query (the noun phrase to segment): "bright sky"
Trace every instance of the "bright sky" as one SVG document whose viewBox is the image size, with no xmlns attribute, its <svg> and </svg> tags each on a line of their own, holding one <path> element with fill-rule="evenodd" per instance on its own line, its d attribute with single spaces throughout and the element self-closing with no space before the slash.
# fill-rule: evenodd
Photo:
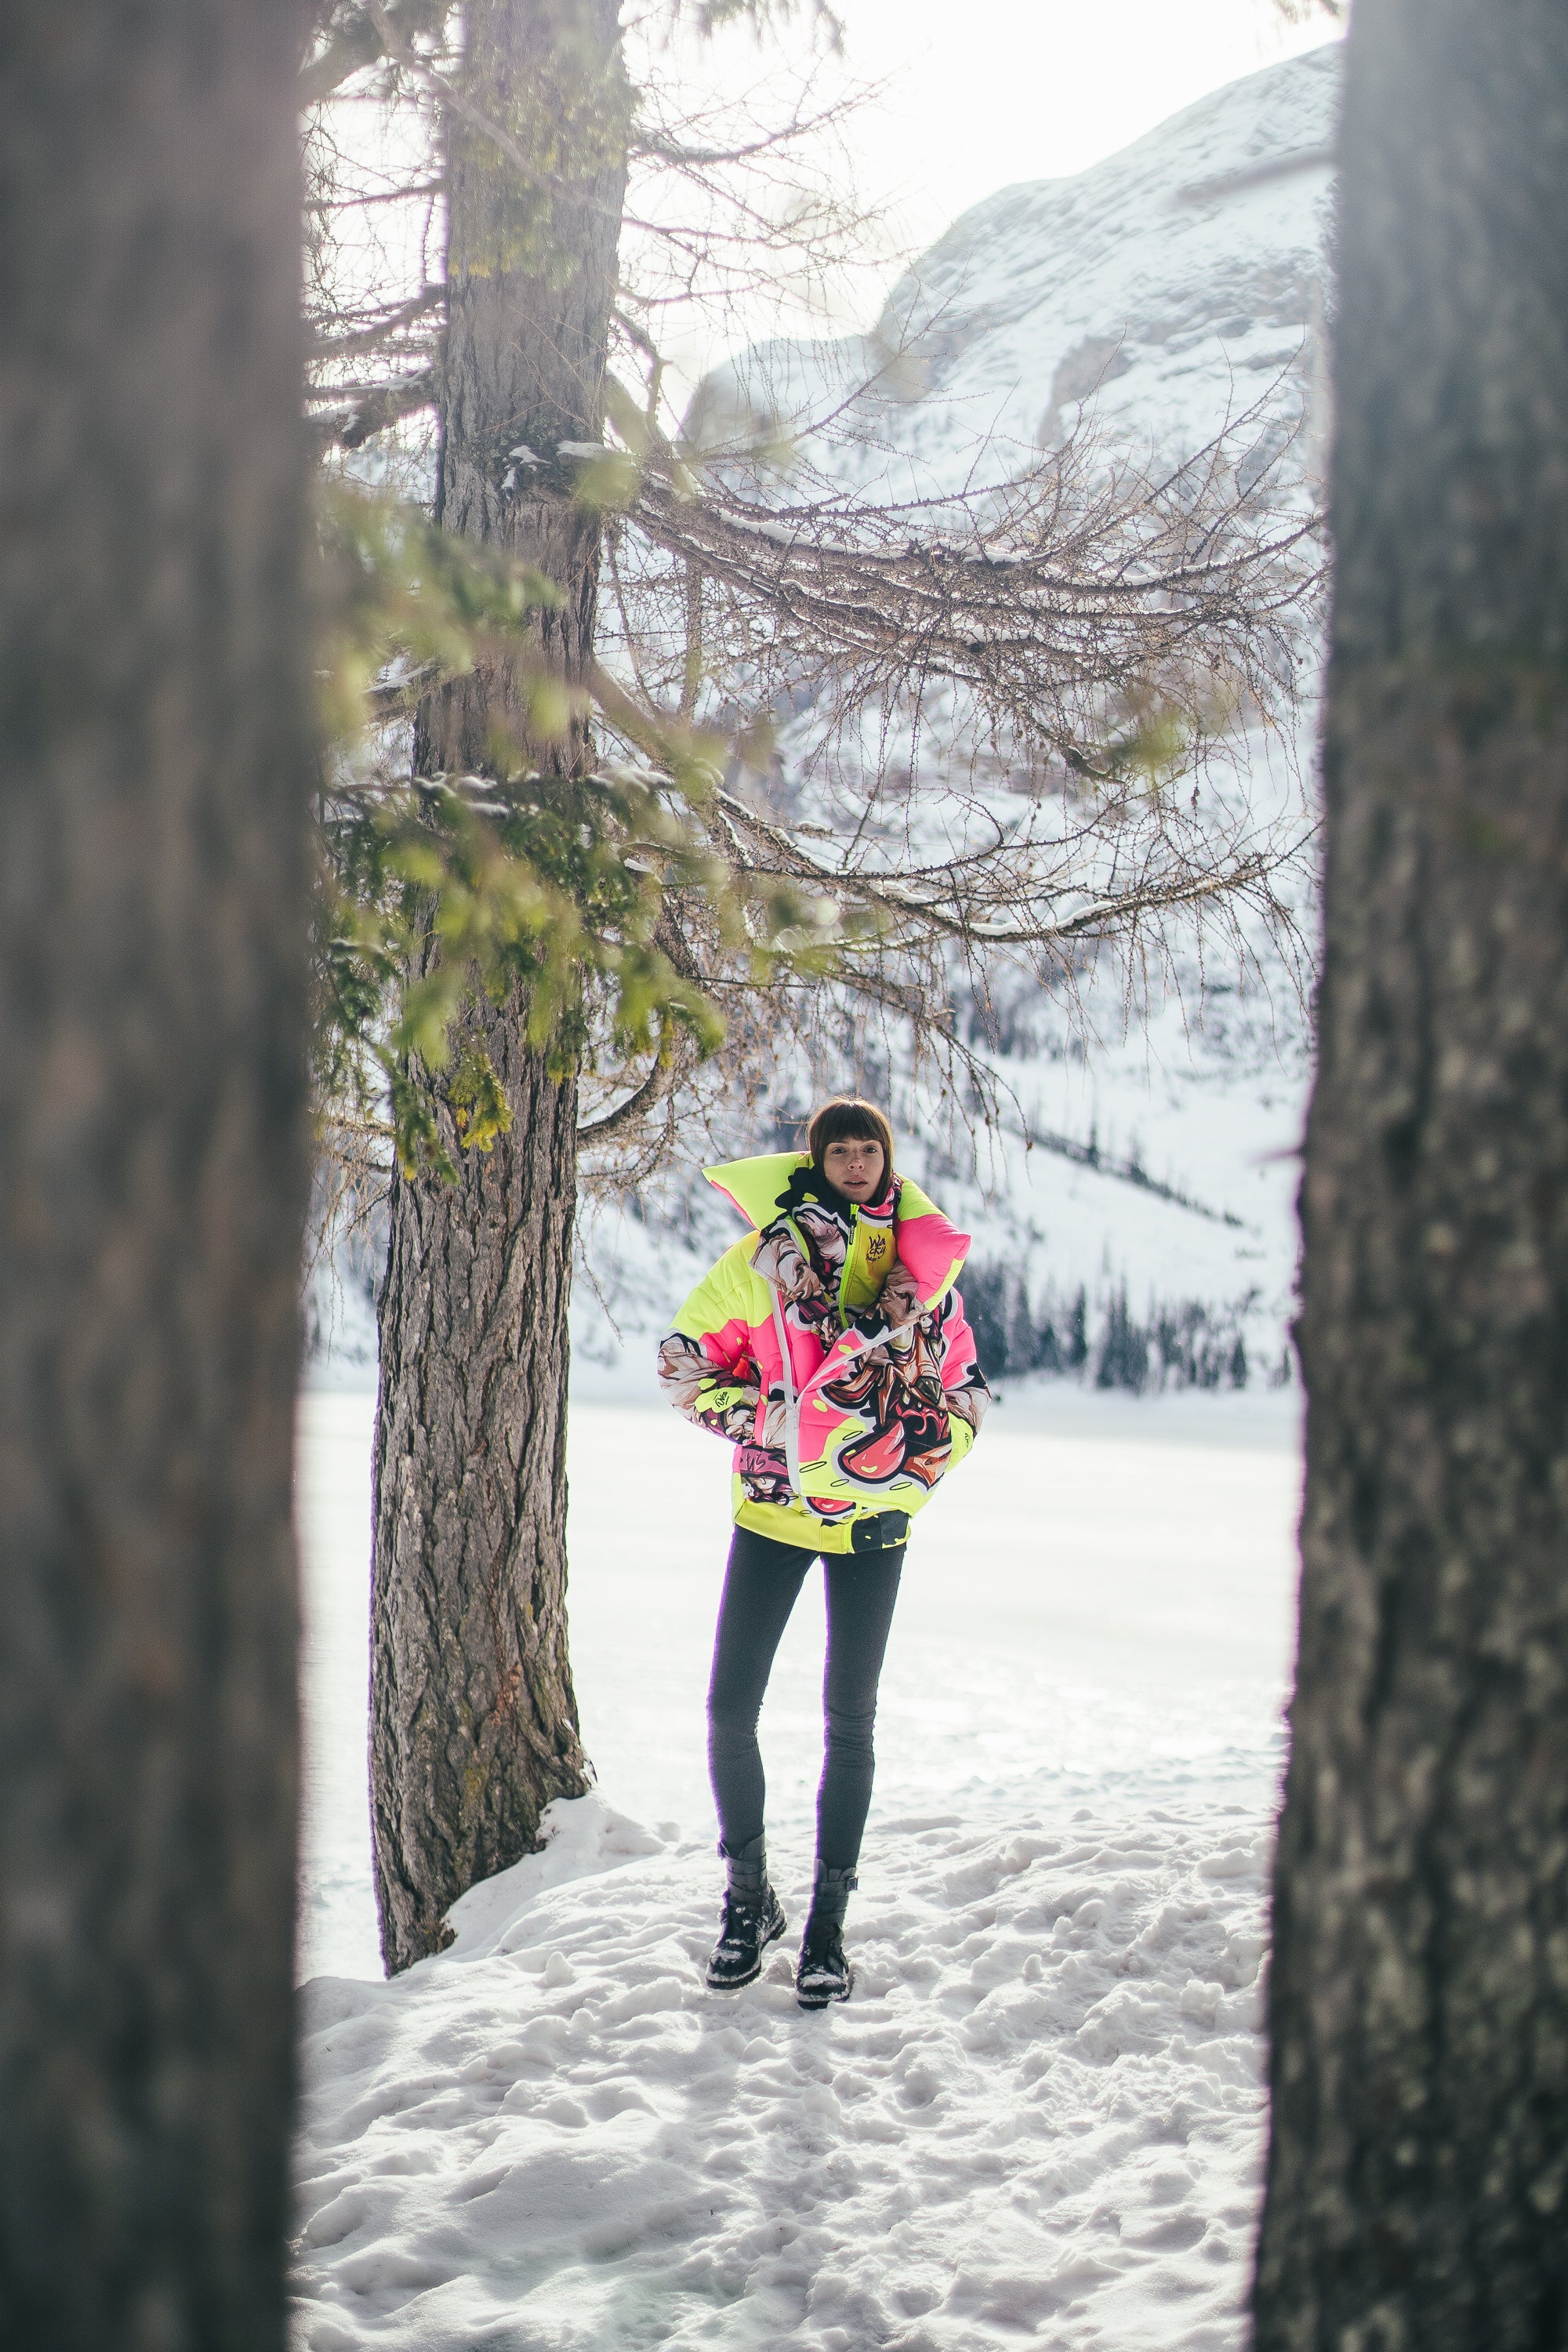
<svg viewBox="0 0 1568 2352">
<path fill-rule="evenodd" d="M 877 94 L 858 109 L 844 131 L 861 198 L 887 211 L 887 228 L 858 284 L 840 283 L 832 303 L 835 326 L 870 322 L 902 256 L 921 251 L 969 205 L 1011 182 L 1073 173 L 1118 150 L 1201 96 L 1267 64 L 1336 38 L 1338 28 L 1323 15 L 1292 25 L 1274 0 L 832 0 L 847 35 L 845 58 L 824 71 L 818 91 L 878 84 Z M 682 53 L 683 80 L 736 93 L 765 80 L 779 88 L 808 51 L 808 0 L 792 26 L 761 52 L 750 33 L 735 31 Z M 674 337 L 665 329 L 680 373 L 689 379 L 738 335 L 711 322 Z M 742 322 L 754 334 L 777 326 L 757 313 Z"/>
<path fill-rule="evenodd" d="M 863 111 L 854 131 L 868 191 L 898 197 L 929 239 L 972 203 L 1013 181 L 1073 173 L 1119 149 L 1205 93 L 1280 58 L 1319 46 L 1338 29 L 1324 16 L 1293 26 L 1270 0 L 839 0 L 851 70 L 868 79 L 888 78 L 886 97 Z"/>
</svg>

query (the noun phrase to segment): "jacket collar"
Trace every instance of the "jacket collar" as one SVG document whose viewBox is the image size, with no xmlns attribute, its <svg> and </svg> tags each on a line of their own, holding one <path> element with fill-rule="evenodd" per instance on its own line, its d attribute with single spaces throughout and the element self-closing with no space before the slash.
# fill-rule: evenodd
<svg viewBox="0 0 1568 2352">
<path fill-rule="evenodd" d="M 844 1200 L 816 1175 L 809 1154 L 782 1153 L 745 1159 L 704 1169 L 703 1174 L 756 1230 L 761 1230 L 804 1199 L 814 1199 L 830 1209 L 842 1209 Z M 879 1202 L 863 1204 L 867 1213 L 876 1218 L 895 1214 L 902 1180 L 896 1180 Z"/>
<path fill-rule="evenodd" d="M 923 1304 L 929 1307 L 942 1297 L 956 1278 L 970 1246 L 970 1236 L 955 1228 L 922 1191 L 907 1177 L 897 1180 L 894 1222 L 899 1256 L 915 1278 Z M 811 1167 L 809 1154 L 787 1152 L 752 1157 L 704 1169 L 704 1175 L 735 1207 L 750 1227 L 760 1231 L 778 1214 L 778 1199 L 797 1170 Z"/>
</svg>

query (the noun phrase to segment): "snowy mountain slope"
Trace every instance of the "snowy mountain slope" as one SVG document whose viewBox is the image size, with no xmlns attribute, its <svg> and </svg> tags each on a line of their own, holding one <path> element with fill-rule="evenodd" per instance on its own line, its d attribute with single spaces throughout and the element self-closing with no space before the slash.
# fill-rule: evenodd
<svg viewBox="0 0 1568 2352">
<path fill-rule="evenodd" d="M 1003 1064 L 1031 1123 L 1078 1143 L 1079 1160 L 1006 1136 L 981 1138 L 977 1168 L 965 1136 L 935 1149 L 900 1127 L 900 1160 L 974 1237 L 963 1286 L 987 1370 L 1004 1383 L 1034 1370 L 1075 1370 L 1105 1385 L 1223 1385 L 1283 1378 L 1295 1265 L 1293 1148 L 1301 1119 L 1302 1074 L 1299 1040 L 1287 1054 L 1266 1039 L 1255 1058 L 1230 1060 L 1182 1033 L 1178 1013 L 1167 1008 L 1145 1033 L 1107 1048 Z M 672 1201 L 590 1203 L 584 1215 L 588 1268 L 574 1304 L 574 1386 L 584 1393 L 652 1392 L 652 1344 L 703 1268 L 741 1230 L 692 1171 L 671 1179 Z M 818 1087 L 859 1085 L 902 1108 L 880 1070 L 858 1071 L 847 1061 Z"/>
<path fill-rule="evenodd" d="M 704 381 L 687 420 L 689 438 L 710 450 L 832 420 L 811 436 L 813 456 L 826 439 L 839 444 L 837 470 L 901 462 L 911 481 L 952 483 L 972 468 L 977 439 L 1024 453 L 1058 445 L 1085 403 L 1102 425 L 1172 457 L 1185 456 L 1288 379 L 1309 425 L 1308 462 L 1315 461 L 1323 424 L 1314 331 L 1322 318 L 1339 58 L 1332 46 L 1264 69 L 1199 101 L 1120 153 L 1074 177 L 1006 187 L 966 213 L 895 287 L 871 335 L 828 342 L 768 343 L 748 350 Z"/>
<path fill-rule="evenodd" d="M 1271 498 L 1304 505 L 1321 462 L 1327 421 L 1321 352 L 1339 54 L 1331 47 L 1268 68 L 1210 96 L 1078 177 L 1007 187 L 964 215 L 894 289 L 872 335 L 752 347 L 704 381 L 687 420 L 690 440 L 713 454 L 792 440 L 817 477 L 901 496 L 938 496 L 963 480 L 1013 471 L 1086 420 L 1100 445 L 1176 460 L 1228 432 L 1240 475 L 1279 457 Z M 887 1084 L 929 1139 L 900 1146 L 901 1158 L 976 1234 L 976 1264 L 965 1289 L 987 1295 L 991 1362 L 1010 1374 L 1064 1357 L 1079 1290 L 1085 1292 L 1088 1378 L 1230 1381 L 1240 1337 L 1249 1380 L 1280 1375 L 1295 1271 L 1294 1159 L 1309 1062 L 1305 1010 L 1316 912 L 1300 884 L 1294 950 L 1255 929 L 1247 971 L 1220 941 L 1184 940 L 1135 1004 L 1118 971 L 1082 975 L 1075 1008 L 1003 974 L 995 1066 L 1017 1104 L 973 1151 L 966 1107 L 899 1085 L 897 1051 L 782 1071 L 761 1138 L 738 1121 L 732 1145 L 782 1142 L 815 1091 Z M 649 1334 L 728 1230 L 693 1196 L 689 1179 L 637 1204 L 589 1217 L 595 1287 L 579 1291 L 579 1358 L 635 1378 Z M 1306 710 L 1292 740 L 1255 736 L 1246 745 L 1241 786 L 1262 818 L 1289 811 L 1308 828 L 1314 716 Z M 1026 1148 L 1023 1129 L 1077 1149 Z"/>
<path fill-rule="evenodd" d="M 1210 96 L 1077 177 L 1006 187 L 964 215 L 891 291 L 874 333 L 828 342 L 768 343 L 745 352 L 704 381 L 687 422 L 692 442 L 713 451 L 795 436 L 815 470 L 846 483 L 888 482 L 899 496 L 936 495 L 976 471 L 1011 472 L 1086 417 L 1100 438 L 1167 458 L 1189 455 L 1228 426 L 1243 469 L 1284 448 L 1274 492 L 1300 504 L 1321 461 L 1327 420 L 1321 354 L 1339 57 L 1332 46 L 1269 68 Z M 910 1084 L 896 1047 L 861 1039 L 808 1066 L 787 1054 L 763 1107 L 721 1122 L 722 1155 L 788 1142 L 813 1098 L 850 1085 L 891 1094 L 900 1124 L 900 1160 L 977 1238 L 969 1292 L 989 1303 L 982 1331 L 991 1368 L 1008 1377 L 1069 1358 L 1080 1289 L 1085 1378 L 1229 1381 L 1239 1337 L 1250 1381 L 1276 1377 L 1284 1359 L 1295 1267 L 1294 1159 L 1310 1057 L 1304 1008 L 1316 913 L 1303 891 L 1298 917 L 1309 948 L 1293 961 L 1268 934 L 1253 934 L 1247 971 L 1217 940 L 1186 940 L 1134 1004 L 1115 971 L 1081 974 L 1076 1008 L 999 974 L 996 1070 L 1016 1099 L 997 1132 L 978 1137 L 970 1104 Z M 631 1202 L 585 1202 L 574 1318 L 578 1383 L 617 1391 L 651 1385 L 651 1345 L 707 1260 L 732 1237 L 732 1221 L 695 1174 L 709 1141 L 693 1123 L 685 1162 Z M 317 1285 L 315 1378 L 341 1383 L 374 1378 L 370 1263 L 363 1254 Z M 1253 738 L 1244 787 L 1259 813 L 1308 812 L 1313 718 L 1307 710 L 1294 740 Z"/>
</svg>

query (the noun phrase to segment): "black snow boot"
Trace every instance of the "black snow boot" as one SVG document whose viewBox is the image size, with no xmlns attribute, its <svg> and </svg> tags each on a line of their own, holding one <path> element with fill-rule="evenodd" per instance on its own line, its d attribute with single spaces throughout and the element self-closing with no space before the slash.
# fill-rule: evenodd
<svg viewBox="0 0 1568 2352">
<path fill-rule="evenodd" d="M 726 1864 L 727 1887 L 721 1936 L 707 1964 L 707 1985 L 713 1990 L 736 1990 L 755 1980 L 761 1973 L 764 1948 L 786 1931 L 786 1916 L 767 1876 L 764 1836 L 760 1834 L 732 1855 L 721 1843 L 719 1850 Z"/>
<path fill-rule="evenodd" d="M 854 1868 L 827 1869 L 818 1861 L 813 1904 L 802 1939 L 796 1975 L 797 2001 L 803 2009 L 815 2010 L 848 2000 L 854 1982 L 854 1970 L 844 1951 L 843 1923 L 849 1895 L 858 1883 Z"/>
</svg>

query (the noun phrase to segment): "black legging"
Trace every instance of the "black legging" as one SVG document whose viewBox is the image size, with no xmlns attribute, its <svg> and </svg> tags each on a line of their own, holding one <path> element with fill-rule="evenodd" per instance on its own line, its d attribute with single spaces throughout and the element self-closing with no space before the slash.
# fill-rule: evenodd
<svg viewBox="0 0 1568 2352">
<path fill-rule="evenodd" d="M 710 1770 L 725 1849 L 735 1854 L 763 1829 L 764 1778 L 756 1733 L 761 1707 L 778 1643 L 816 1553 L 737 1528 L 731 1544 L 719 1619 L 708 1704 Z M 900 1581 L 903 1547 L 866 1554 L 826 1554 L 827 1640 L 824 1690 L 826 1752 L 817 1805 L 817 1859 L 831 1869 L 853 1867 L 858 1857 L 874 1772 L 873 1732 L 878 1686 Z"/>
</svg>

